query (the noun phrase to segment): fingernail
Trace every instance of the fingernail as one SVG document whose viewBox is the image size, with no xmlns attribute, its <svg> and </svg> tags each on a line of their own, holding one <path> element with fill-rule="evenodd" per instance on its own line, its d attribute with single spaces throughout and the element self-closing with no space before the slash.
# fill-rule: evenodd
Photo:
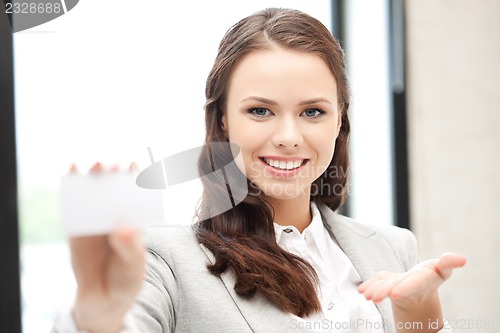
<svg viewBox="0 0 500 333">
<path fill-rule="evenodd" d="M 131 162 L 129 168 L 129 170 L 133 172 L 134 171 L 140 170 L 139 169 L 138 165 L 134 162 Z"/>
<path fill-rule="evenodd" d="M 120 236 L 121 240 L 125 243 L 129 243 L 131 242 L 133 238 L 133 234 L 132 230 L 128 229 L 126 229 L 121 231 Z"/>
<path fill-rule="evenodd" d="M 101 163 L 99 162 L 97 162 L 91 167 L 90 172 L 93 173 L 98 173 L 103 171 L 103 167 Z"/>
<path fill-rule="evenodd" d="M 72 163 L 70 166 L 69 172 L 70 174 L 77 173 L 78 171 L 76 164 Z"/>
</svg>

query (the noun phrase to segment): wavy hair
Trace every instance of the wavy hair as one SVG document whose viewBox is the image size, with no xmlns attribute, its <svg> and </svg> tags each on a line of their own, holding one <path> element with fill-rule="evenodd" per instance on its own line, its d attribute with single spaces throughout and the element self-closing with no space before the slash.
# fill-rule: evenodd
<svg viewBox="0 0 500 333">
<path fill-rule="evenodd" d="M 219 214 L 213 211 L 229 193 L 231 202 L 235 204 L 235 198 L 245 189 L 231 186 L 231 173 L 219 172 L 218 179 L 202 177 L 203 191 L 197 216 L 203 216 L 193 227 L 200 243 L 206 246 L 215 255 L 215 263 L 207 268 L 216 276 L 229 269 L 234 273 L 236 282 L 234 288 L 240 296 L 249 297 L 259 292 L 270 302 L 282 310 L 304 317 L 321 310 L 316 288 L 318 281 L 317 275 L 311 265 L 303 259 L 282 249 L 276 242 L 273 224 L 273 211 L 271 206 L 260 194 L 256 187 L 248 179 L 245 185 L 248 190 L 242 201 L 231 209 Z M 339 44 L 325 26 L 313 17 L 296 10 L 271 8 L 260 11 L 243 19 L 229 29 L 221 41 L 216 59 L 207 80 L 205 110 L 206 144 L 198 160 L 198 167 L 201 175 L 212 173 L 222 164 L 229 163 L 232 157 L 230 149 L 225 153 L 218 152 L 215 160 L 209 143 L 229 141 L 222 129 L 222 117 L 225 112 L 228 84 L 233 68 L 246 55 L 254 51 L 271 49 L 277 46 L 287 49 L 316 54 L 325 61 L 336 80 L 338 101 L 342 121 L 340 131 L 335 144 L 335 152 L 329 167 L 311 186 L 315 187 L 311 194 L 311 201 L 325 204 L 336 211 L 343 203 L 349 167 L 348 144 L 350 128 L 348 114 L 350 94 L 345 67 L 344 54 Z"/>
</svg>

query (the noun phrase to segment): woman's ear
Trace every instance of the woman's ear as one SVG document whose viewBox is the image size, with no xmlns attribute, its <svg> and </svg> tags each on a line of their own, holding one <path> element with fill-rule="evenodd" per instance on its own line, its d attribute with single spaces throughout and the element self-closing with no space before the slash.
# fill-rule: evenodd
<svg viewBox="0 0 500 333">
<path fill-rule="evenodd" d="M 227 138 L 227 115 L 225 114 L 223 114 L 221 118 L 221 127 L 223 132 L 225 133 L 225 134 Z"/>
<path fill-rule="evenodd" d="M 338 116 L 337 129 L 336 137 L 337 136 L 338 138 L 342 124 L 342 112 L 340 112 Z"/>
</svg>

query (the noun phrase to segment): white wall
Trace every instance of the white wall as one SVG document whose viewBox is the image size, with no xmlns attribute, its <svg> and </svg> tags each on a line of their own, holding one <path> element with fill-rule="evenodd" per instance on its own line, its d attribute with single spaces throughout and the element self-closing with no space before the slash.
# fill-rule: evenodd
<svg viewBox="0 0 500 333">
<path fill-rule="evenodd" d="M 469 259 L 466 268 L 456 272 L 452 278 L 442 289 L 441 295 L 446 317 L 455 320 L 456 332 L 500 332 L 500 260 L 499 256 L 500 210 L 500 0 L 407 0 L 406 6 L 408 41 L 408 78 L 411 220 L 418 239 L 423 259 L 437 256 L 444 251 L 454 251 L 464 254 Z M 484 329 L 489 321 L 496 320 L 497 329 Z"/>
</svg>

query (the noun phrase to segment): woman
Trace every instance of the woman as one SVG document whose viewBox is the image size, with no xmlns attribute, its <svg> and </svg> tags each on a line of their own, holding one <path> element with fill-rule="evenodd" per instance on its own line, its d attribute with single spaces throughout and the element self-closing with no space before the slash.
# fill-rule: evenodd
<svg viewBox="0 0 500 333">
<path fill-rule="evenodd" d="M 456 268 L 466 264 L 462 255 L 446 254 L 437 259 L 418 263 L 415 239 L 409 231 L 395 227 L 382 228 L 363 225 L 335 213 L 343 201 L 348 170 L 349 92 L 342 49 L 329 32 L 320 22 L 305 14 L 294 10 L 268 9 L 245 18 L 230 29 L 222 41 L 206 87 L 206 146 L 199 159 L 199 169 L 203 175 L 214 171 L 211 143 L 228 142 L 240 149 L 236 162 L 239 171 L 246 175 L 247 183 L 233 187 L 231 173 L 219 173 L 219 179 L 204 178 L 204 191 L 199 211 L 200 221 L 190 228 L 156 228 L 145 233 L 146 255 L 140 234 L 124 227 L 106 237 L 71 238 L 73 264 L 78 286 L 76 301 L 72 313 L 59 326 L 61 331 L 79 328 L 92 332 L 256 332 L 316 331 L 351 332 L 445 332 L 437 290 Z M 244 190 L 248 191 L 241 203 L 219 215 L 211 214 L 228 192 L 233 199 Z M 227 156 L 234 154 L 228 146 Z"/>
</svg>

